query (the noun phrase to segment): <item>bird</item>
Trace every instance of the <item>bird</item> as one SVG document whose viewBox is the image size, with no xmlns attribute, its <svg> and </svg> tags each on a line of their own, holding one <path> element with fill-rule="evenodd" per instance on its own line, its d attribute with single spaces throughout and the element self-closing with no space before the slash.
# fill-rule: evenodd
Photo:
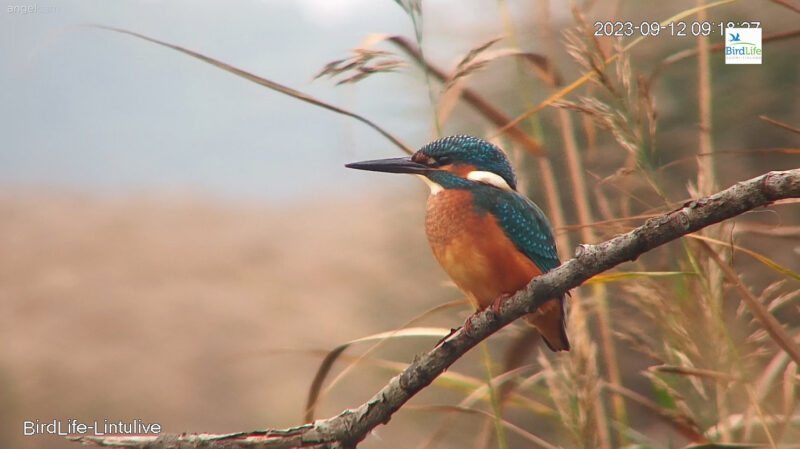
<svg viewBox="0 0 800 449">
<path fill-rule="evenodd" d="M 516 175 L 505 153 L 497 146 L 480 138 L 464 135 L 455 135 L 433 140 L 408 157 L 371 160 L 346 164 L 348 168 L 379 172 L 417 175 L 431 188 L 426 207 L 425 230 L 434 256 L 445 272 L 478 310 L 493 307 L 523 288 L 534 278 L 561 265 L 551 227 L 546 216 L 536 204 L 518 192 Z M 569 351 L 570 345 L 566 330 L 566 304 L 563 296 L 547 300 L 536 311 L 524 316 L 525 320 L 537 328 L 547 346 L 553 351 Z"/>
</svg>

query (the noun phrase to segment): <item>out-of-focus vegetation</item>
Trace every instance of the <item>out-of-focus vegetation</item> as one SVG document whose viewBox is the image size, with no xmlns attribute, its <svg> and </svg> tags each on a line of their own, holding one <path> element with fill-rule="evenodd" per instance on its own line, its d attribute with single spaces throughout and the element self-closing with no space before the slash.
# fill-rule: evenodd
<svg viewBox="0 0 800 449">
<path fill-rule="evenodd" d="M 187 198 L 104 200 L 67 195 L 9 194 L 0 198 L 0 248 L 2 360 L 0 382 L 3 444 L 21 447 L 63 447 L 63 442 L 45 438 L 19 438 L 22 418 L 138 419 L 162 423 L 166 431 L 230 431 L 298 424 L 304 411 L 304 396 L 323 353 L 343 342 L 400 327 L 429 308 L 460 297 L 428 253 L 421 226 L 424 192 L 414 194 L 319 202 L 269 211 Z M 350 84 L 402 70 L 427 85 L 435 113 L 419 113 L 435 136 L 466 132 L 491 139 L 509 152 L 527 194 L 546 210 L 556 228 L 562 259 L 578 244 L 599 242 L 688 200 L 769 170 L 798 166 L 800 134 L 761 119 L 761 115 L 796 128 L 800 125 L 800 70 L 797 11 L 778 2 L 735 2 L 688 14 L 699 2 L 582 1 L 571 10 L 539 0 L 532 2 L 499 1 L 496 6 L 503 23 L 503 39 L 489 41 L 480 30 L 426 28 L 424 4 L 400 1 L 418 32 L 402 41 L 374 38 L 351 59 L 335 54 L 326 73 Z M 489 400 L 484 356 L 474 350 L 362 444 L 366 447 L 464 447 L 667 448 L 716 443 L 716 447 L 798 447 L 797 363 L 780 349 L 742 302 L 742 286 L 776 317 L 799 343 L 800 212 L 795 201 L 745 215 L 657 250 L 613 271 L 619 275 L 575 290 L 570 301 L 570 354 L 550 354 L 525 325 L 514 325 L 489 341 L 494 393 L 502 400 L 499 419 Z M 725 66 L 717 33 L 708 38 L 657 36 L 640 40 L 593 36 L 595 21 L 659 22 L 684 12 L 684 23 L 757 20 L 764 29 L 764 64 L 756 66 Z M 435 339 L 393 339 L 365 356 L 320 399 L 315 415 L 326 416 L 365 401 L 412 355 L 434 344 Z M 445 36 L 469 49 L 456 64 L 426 60 L 428 36 Z M 428 313 L 415 325 L 458 326 L 470 311 L 464 306 Z M 498 132 L 502 122 L 532 110 L 512 131 Z M 726 276 L 716 259 L 732 267 L 738 277 Z M 568 90 L 564 88 L 584 76 L 586 81 Z"/>
<path fill-rule="evenodd" d="M 800 33 L 782 18 L 799 12 L 784 4 L 671 4 L 658 6 L 618 2 L 589 2 L 571 7 L 572 19 L 563 24 L 553 19 L 549 2 L 536 2 L 529 16 L 513 15 L 511 2 L 497 3 L 504 22 L 504 38 L 478 41 L 449 72 L 428 61 L 406 40 L 390 39 L 386 47 L 399 49 L 424 71 L 437 112 L 431 128 L 442 135 L 463 132 L 487 136 L 509 151 L 516 162 L 528 193 L 548 210 L 565 257 L 577 242 L 598 242 L 630 228 L 652 214 L 668 211 L 690 198 L 707 195 L 728 184 L 770 170 L 798 165 L 797 103 L 785 99 L 798 93 L 799 60 L 791 55 Z M 483 406 L 469 401 L 459 405 L 496 415 L 440 416 L 432 431 L 419 431 L 423 447 L 458 445 L 471 440 L 476 447 L 532 444 L 544 447 L 678 447 L 689 445 L 761 444 L 770 447 L 789 447 L 797 441 L 797 363 L 775 344 L 780 338 L 751 316 L 753 298 L 782 321 L 789 333 L 779 344 L 797 344 L 799 239 L 796 201 L 776 205 L 769 213 L 751 213 L 658 250 L 573 293 L 569 331 L 575 346 L 567 356 L 543 351 L 532 361 L 524 355 L 532 350 L 525 335 L 508 335 L 505 360 L 496 355 L 494 369 L 505 408 L 493 407 L 485 390 Z M 722 36 L 717 30 L 704 38 L 663 34 L 641 38 L 641 30 L 628 38 L 597 36 L 595 22 L 657 20 L 666 27 L 681 22 L 695 29 L 735 18 L 759 18 L 764 28 L 765 53 L 776 59 L 753 68 L 724 65 Z M 424 21 L 424 14 L 411 3 L 403 3 L 416 25 Z M 478 419 L 485 425 L 462 428 L 451 424 Z M 518 118 L 504 125 L 496 111 L 505 111 Z M 342 74 L 349 80 L 365 74 L 354 64 L 355 74 Z M 417 44 L 425 48 L 425 35 L 416 34 Z"/>
</svg>

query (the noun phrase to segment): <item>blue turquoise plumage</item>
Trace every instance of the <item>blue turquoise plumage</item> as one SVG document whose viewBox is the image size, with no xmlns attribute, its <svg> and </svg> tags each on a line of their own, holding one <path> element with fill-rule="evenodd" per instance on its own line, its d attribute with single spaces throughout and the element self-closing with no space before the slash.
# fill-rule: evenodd
<svg viewBox="0 0 800 449">
<path fill-rule="evenodd" d="M 540 268 L 543 272 L 547 272 L 560 265 L 560 261 L 552 233 L 551 226 L 545 215 L 536 204 L 516 192 L 509 192 L 478 185 L 474 194 L 476 210 L 487 210 L 498 219 L 499 225 L 514 244 Z"/>
</svg>

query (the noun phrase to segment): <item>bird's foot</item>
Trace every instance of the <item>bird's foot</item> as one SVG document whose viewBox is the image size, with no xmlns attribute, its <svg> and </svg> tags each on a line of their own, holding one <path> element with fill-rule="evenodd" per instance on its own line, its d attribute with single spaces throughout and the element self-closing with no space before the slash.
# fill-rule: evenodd
<svg viewBox="0 0 800 449">
<path fill-rule="evenodd" d="M 492 313 L 496 316 L 500 314 L 502 303 L 514 295 L 507 293 L 503 293 L 496 299 L 490 304 L 489 308 Z"/>
<path fill-rule="evenodd" d="M 467 318 L 463 326 L 464 332 L 468 337 L 472 337 L 473 336 L 471 332 L 472 330 L 472 322 L 480 311 L 476 311 Z"/>
<path fill-rule="evenodd" d="M 502 302 L 514 295 L 505 293 L 500 295 L 496 300 L 492 302 L 488 308 L 490 313 L 496 316 L 500 313 L 500 309 L 502 305 Z M 469 316 L 466 320 L 463 326 L 464 333 L 468 336 L 472 337 L 471 330 L 472 326 L 472 322 L 475 318 L 481 311 L 479 310 Z M 446 340 L 455 333 L 459 329 L 451 329 L 450 335 L 449 334 L 437 343 L 437 346 Z"/>
</svg>

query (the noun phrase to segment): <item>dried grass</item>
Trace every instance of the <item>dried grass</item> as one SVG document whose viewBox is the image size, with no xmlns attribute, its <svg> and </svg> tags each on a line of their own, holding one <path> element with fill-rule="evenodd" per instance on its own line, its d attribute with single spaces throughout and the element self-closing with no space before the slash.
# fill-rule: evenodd
<svg viewBox="0 0 800 449">
<path fill-rule="evenodd" d="M 540 353 L 531 367 L 530 347 L 514 345 L 513 364 L 520 367 L 481 381 L 479 362 L 472 358 L 458 365 L 419 399 L 427 413 L 442 414 L 442 420 L 392 422 L 399 435 L 422 435 L 422 447 L 459 446 L 458 438 L 490 444 L 493 424 L 501 446 L 507 435 L 509 445 L 576 448 L 647 447 L 791 447 L 800 437 L 798 407 L 800 339 L 796 253 L 799 246 L 796 203 L 784 202 L 769 217 L 749 215 L 650 254 L 573 296 L 569 326 L 573 349 L 569 354 Z M 451 71 L 441 70 L 421 53 L 421 1 L 396 1 L 413 21 L 417 46 L 398 36 L 387 38 L 442 85 L 436 90 L 426 81 L 437 109 L 434 127 L 446 127 L 463 101 L 528 153 L 545 157 L 544 141 L 551 150 L 535 170 L 526 170 L 521 150 L 511 154 L 531 186 L 543 189 L 550 215 L 558 228 L 559 249 L 567 256 L 572 241 L 591 243 L 698 195 L 736 179 L 720 168 L 738 161 L 743 166 L 764 160 L 796 162 L 797 149 L 778 143 L 762 144 L 763 150 L 732 148 L 717 143 L 712 111 L 727 99 L 715 97 L 716 69 L 710 59 L 717 46 L 686 39 L 683 50 L 657 62 L 631 51 L 634 47 L 661 51 L 656 41 L 599 39 L 593 36 L 589 9 L 604 2 L 584 2 L 581 8 L 573 5 L 573 24 L 560 43 L 579 68 L 577 73 L 557 68 L 570 66 L 554 54 L 540 54 L 517 48 L 493 49 L 499 38 L 484 40 L 466 53 Z M 56 289 L 74 289 L 73 299 L 104 308 L 103 295 L 113 292 L 147 299 L 146 306 L 177 293 L 156 288 L 164 275 L 186 278 L 176 312 L 195 317 L 198 300 L 241 334 L 243 321 L 260 329 L 258 337 L 290 345 L 296 329 L 314 329 L 300 338 L 320 345 L 344 329 L 361 329 L 372 323 L 353 302 L 365 294 L 381 304 L 371 309 L 413 308 L 443 275 L 416 254 L 410 264 L 366 256 L 347 245 L 347 251 L 326 247 L 334 260 L 317 261 L 318 247 L 289 251 L 275 243 L 295 244 L 302 235 L 316 235 L 329 221 L 297 219 L 291 226 L 272 223 L 273 214 L 213 213 L 203 209 L 175 215 L 136 206 L 132 213 L 158 237 L 148 246 L 131 244 L 141 237 L 128 222 L 98 207 L 98 221 L 65 221 L 67 209 L 19 212 L 20 205 L 3 198 L 2 209 L 19 214 L 1 222 L 7 259 L 0 259 L 6 277 L 39 275 L 31 290 L 14 283 L 3 285 L 17 310 L 34 309 Z M 362 219 L 381 209 L 368 205 L 361 214 L 335 218 L 343 221 L 323 243 L 368 239 L 364 246 L 402 248 L 407 228 L 396 227 L 401 218 L 380 216 L 373 223 Z M 529 92 L 525 112 L 512 121 L 495 100 L 478 94 L 483 87 L 474 75 L 490 64 L 505 64 L 507 55 L 524 62 L 516 83 L 505 82 L 513 92 Z M 329 62 L 317 75 L 353 84 L 373 74 L 395 71 L 404 64 L 394 54 L 364 45 L 350 57 Z M 83 241 L 87 233 L 105 242 L 79 258 L 87 266 L 37 265 L 24 251 L 46 252 L 40 236 L 56 237 L 56 247 Z M 357 369 L 367 365 L 369 350 L 341 372 L 332 391 L 348 392 L 322 401 L 326 411 L 338 410 L 373 392 Z M 149 39 L 295 98 L 368 122 L 362 117 L 187 49 Z M 684 152 L 666 142 L 660 108 L 671 100 L 697 106 L 690 120 L 679 116 Z M 263 303 L 265 291 L 271 298 L 296 297 L 299 287 L 279 287 L 287 278 L 301 284 L 311 278 L 330 287 L 325 300 L 301 294 L 303 301 Z M 699 58 L 691 79 L 697 91 L 672 89 L 666 93 L 654 83 L 666 81 L 690 56 Z M 732 0 L 708 4 L 682 3 L 670 21 L 704 12 L 710 21 L 722 17 L 715 8 Z M 236 341 L 201 338 L 191 354 L 229 355 Z M 264 327 L 253 311 L 268 316 L 276 306 L 304 320 Z M 115 322 L 131 310 L 112 307 L 89 323 Z M 244 239 L 213 241 L 191 225 L 202 221 L 212 234 L 239 235 Z M 12 375 L 25 378 L 25 346 L 14 354 Z M 789 136 L 797 134 L 796 124 L 760 116 Z M 234 293 L 252 306 L 244 312 L 223 306 Z M 210 255 L 240 262 L 235 272 L 223 272 Z M 216 393 L 223 402 L 245 397 L 244 389 Z M 169 398 L 194 408 L 196 399 L 187 391 Z M 76 311 L 64 308 L 62 316 L 46 318 L 54 328 Z M 523 120 L 538 112 L 546 116 L 528 131 Z M 781 14 L 789 3 L 772 1 L 781 7 L 764 6 L 765 14 Z M 175 325 L 169 312 L 158 317 L 159 329 Z M 506 23 L 509 41 L 529 43 Z M 331 267 L 347 264 L 359 275 L 345 276 Z M 297 373 L 283 373 L 279 381 L 298 385 Z M 174 228 L 193 232 L 157 233 L 174 218 Z M 78 368 L 94 363 L 88 354 L 76 356 Z M 386 329 L 375 329 L 338 338 L 346 341 Z M 174 250 L 172 258 L 161 260 L 154 248 Z M 773 40 L 797 38 L 799 33 L 779 31 Z M 264 404 L 265 393 L 251 401 L 249 411 Z M 372 363 L 394 371 L 402 362 Z M 136 333 L 119 325 L 108 335 Z M 187 250 L 192 244 L 204 249 L 203 258 Z M 397 439 L 391 445 L 409 447 L 416 442 Z M 338 290 L 343 283 L 357 286 L 357 292 Z M 562 73 L 576 80 L 561 88 Z M 369 122 L 401 148 L 409 148 Z M 25 214 L 44 213 L 47 223 Z M 7 319 L 5 328 L 25 332 Z M 506 345 L 508 338 L 499 337 L 492 346 Z M 277 278 L 262 279 L 272 269 Z M 742 120 L 759 120 L 743 112 Z M 513 327 L 504 337 L 518 336 Z M 182 260 L 190 265 L 172 270 Z M 143 393 L 163 394 L 163 388 Z M 500 372 L 491 364 L 486 372 Z"/>
<path fill-rule="evenodd" d="M 402 60 L 395 58 L 393 54 L 387 51 L 365 48 L 356 48 L 352 50 L 353 56 L 346 58 L 333 61 L 326 64 L 313 78 L 318 79 L 322 77 L 333 78 L 340 77 L 336 85 L 347 84 L 352 84 L 362 80 L 374 74 L 381 73 L 393 72 L 406 65 Z"/>
</svg>

